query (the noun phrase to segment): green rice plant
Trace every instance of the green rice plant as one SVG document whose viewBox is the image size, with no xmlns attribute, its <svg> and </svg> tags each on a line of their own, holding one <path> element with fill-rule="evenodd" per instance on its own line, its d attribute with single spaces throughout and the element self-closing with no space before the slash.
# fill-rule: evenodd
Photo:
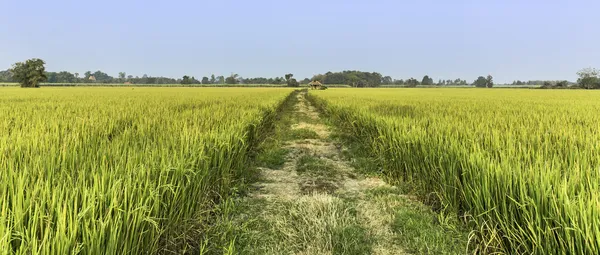
<svg viewBox="0 0 600 255">
<path fill-rule="evenodd" d="M 478 253 L 499 252 L 513 254 L 600 254 L 600 108 L 600 91 L 548 91 L 509 89 L 497 90 L 461 89 L 340 89 L 324 91 L 310 91 L 309 98 L 335 122 L 350 134 L 364 142 L 383 167 L 388 179 L 405 183 L 416 183 L 422 195 L 439 208 L 448 208 L 464 218 L 476 231 L 471 239 L 472 249 Z"/>
<path fill-rule="evenodd" d="M 0 88 L 0 254 L 135 254 L 180 253 L 198 248 L 202 229 L 214 204 L 227 197 L 245 177 L 250 152 L 264 127 L 269 125 L 278 107 L 290 93 L 291 89 L 277 88 L 76 88 L 44 88 L 26 91 L 14 88 Z"/>
</svg>

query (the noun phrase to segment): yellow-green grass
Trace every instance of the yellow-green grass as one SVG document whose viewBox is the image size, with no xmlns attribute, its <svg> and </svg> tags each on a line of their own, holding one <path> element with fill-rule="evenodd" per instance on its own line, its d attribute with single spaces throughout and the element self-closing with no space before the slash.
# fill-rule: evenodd
<svg viewBox="0 0 600 255">
<path fill-rule="evenodd" d="M 281 88 L 134 88 L 46 88 L 36 89 L 0 88 L 0 254 L 143 254 L 183 252 L 190 240 L 194 240 L 214 203 L 227 196 L 239 181 L 247 176 L 246 166 L 254 143 L 263 128 L 273 119 L 278 107 L 292 90 Z"/>
<path fill-rule="evenodd" d="M 434 194 L 440 203 L 464 216 L 476 231 L 471 240 L 478 252 L 505 252 L 511 254 L 600 254 L 600 91 L 553 91 L 506 89 L 502 90 L 469 89 L 342 89 L 310 92 L 310 99 L 317 103 L 333 120 L 367 143 L 390 179 L 416 184 L 424 194 Z"/>
<path fill-rule="evenodd" d="M 178 84 L 136 84 L 114 83 L 41 83 L 39 87 L 287 87 L 287 84 Z M 12 84 L 16 86 L 20 84 L 14 83 Z"/>
</svg>

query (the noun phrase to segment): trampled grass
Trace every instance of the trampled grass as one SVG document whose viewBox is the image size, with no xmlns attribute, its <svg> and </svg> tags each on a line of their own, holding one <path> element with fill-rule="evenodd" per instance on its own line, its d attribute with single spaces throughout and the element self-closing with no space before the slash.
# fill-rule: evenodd
<svg viewBox="0 0 600 255">
<path fill-rule="evenodd" d="M 179 253 L 192 249 L 209 211 L 214 204 L 229 194 L 238 182 L 243 180 L 252 148 L 264 126 L 269 124 L 280 104 L 291 93 L 289 89 L 267 88 L 242 89 L 238 88 L 195 89 L 191 88 L 52 88 L 34 89 L 0 88 L 0 254 L 126 254 Z"/>
<path fill-rule="evenodd" d="M 390 180 L 398 180 L 416 184 L 421 191 L 441 208 L 446 207 L 464 217 L 476 231 L 470 242 L 475 252 L 504 252 L 512 254 L 600 254 L 600 156 L 600 91 L 491 90 L 479 89 L 339 89 L 323 91 L 311 91 L 310 98 L 332 118 L 355 136 L 367 142 L 372 153 L 378 158 Z"/>
</svg>

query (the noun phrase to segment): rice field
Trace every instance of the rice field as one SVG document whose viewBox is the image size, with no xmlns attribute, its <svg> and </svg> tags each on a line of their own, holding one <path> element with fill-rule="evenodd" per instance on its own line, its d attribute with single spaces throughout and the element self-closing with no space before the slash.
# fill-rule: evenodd
<svg viewBox="0 0 600 255">
<path fill-rule="evenodd" d="M 340 89 L 323 91 L 310 91 L 310 97 L 330 118 L 367 144 L 382 166 L 384 174 L 392 181 L 414 185 L 424 198 L 439 210 L 457 213 L 475 230 L 469 240 L 476 253 L 539 254 L 600 254 L 600 114 L 600 93 L 596 91 L 561 91 L 504 89 L 500 90 L 465 89 Z"/>
<path fill-rule="evenodd" d="M 247 171 L 256 153 L 255 144 L 259 142 L 292 90 L 285 88 L 96 88 L 92 87 L 27 89 L 0 87 L 0 254 L 178 254 L 197 251 L 209 242 L 203 235 L 204 228 L 209 226 L 215 205 L 234 194 L 254 172 Z M 309 92 L 309 98 L 337 127 L 367 144 L 371 154 L 375 157 L 388 181 L 414 188 L 417 194 L 442 214 L 455 213 L 473 230 L 469 242 L 474 253 L 540 254 L 600 254 L 600 96 L 600 92 L 575 90 L 477 89 L 432 88 L 428 89 L 335 89 Z"/>
<path fill-rule="evenodd" d="M 202 88 L 48 88 L 36 89 L 0 88 L 0 254 L 131 254 L 182 253 L 189 249 L 186 244 L 199 241 L 202 226 L 213 205 L 235 190 L 237 183 L 247 177 L 246 169 L 254 144 L 264 128 L 269 125 L 282 101 L 290 94 L 291 90 L 282 88 Z"/>
</svg>

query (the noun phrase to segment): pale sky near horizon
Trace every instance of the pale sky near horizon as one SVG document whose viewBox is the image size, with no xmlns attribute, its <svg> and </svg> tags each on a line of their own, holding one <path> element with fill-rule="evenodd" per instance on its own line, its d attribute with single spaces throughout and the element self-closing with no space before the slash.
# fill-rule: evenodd
<svg viewBox="0 0 600 255">
<path fill-rule="evenodd" d="M 245 77 L 276 77 L 291 72 L 298 78 L 310 77 L 314 74 L 345 70 L 375 71 L 398 79 L 419 78 L 428 73 L 434 80 L 462 78 L 470 82 L 480 75 L 493 74 L 497 83 L 521 79 L 576 80 L 576 71 L 586 67 L 600 67 L 600 1 L 549 1 L 533 0 L 447 1 L 337 0 L 269 1 L 265 0 L 245 1 L 152 1 L 107 0 L 101 1 L 53 0 L 0 0 L 0 71 L 9 68 L 12 63 L 35 57 L 44 59 L 47 63 L 47 71 L 80 72 L 101 70 L 113 76 L 122 71 L 135 76 L 143 75 L 175 77 L 189 75 L 198 78 L 212 74 L 228 76 L 232 72 Z"/>
</svg>

